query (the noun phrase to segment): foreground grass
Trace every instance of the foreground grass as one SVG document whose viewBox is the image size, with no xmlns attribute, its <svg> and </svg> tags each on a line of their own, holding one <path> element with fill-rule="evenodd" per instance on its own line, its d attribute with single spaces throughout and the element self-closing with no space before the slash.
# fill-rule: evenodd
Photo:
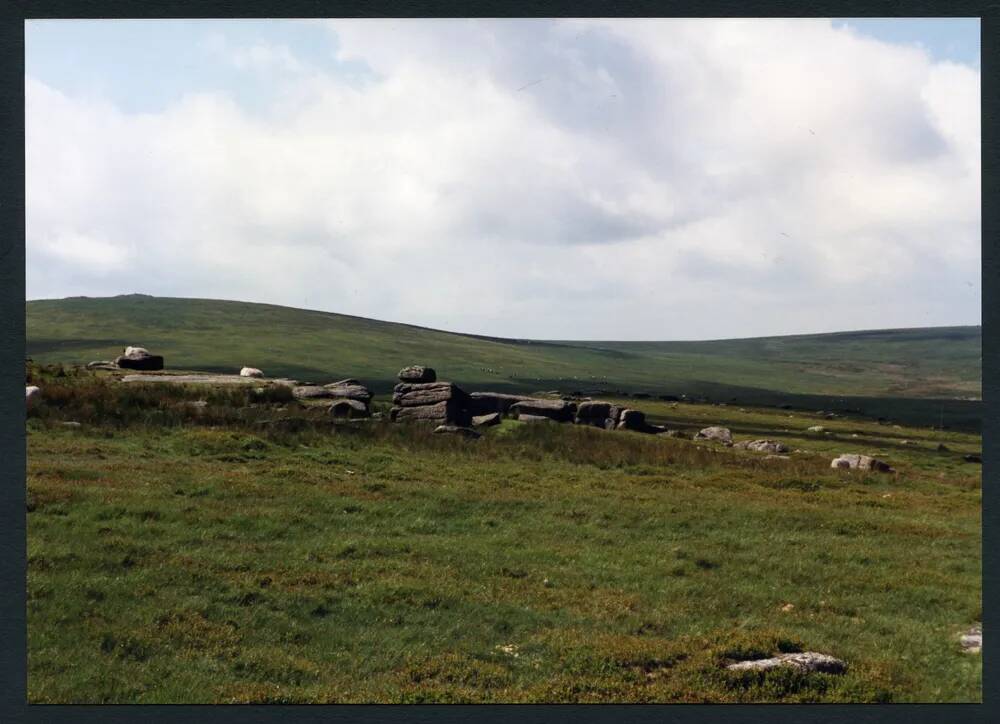
<svg viewBox="0 0 1000 724">
<path fill-rule="evenodd" d="M 171 417 L 169 398 L 147 419 L 62 426 L 69 410 L 99 419 L 97 396 L 74 409 L 49 380 L 54 405 L 29 421 L 28 538 L 29 699 L 34 702 L 808 701 L 981 701 L 981 658 L 961 653 L 956 635 L 981 616 L 979 467 L 960 463 L 957 454 L 889 446 L 898 476 L 870 476 L 831 471 L 825 446 L 862 453 L 892 433 L 933 444 L 941 433 L 839 421 L 823 422 L 838 438 L 806 433 L 807 421 L 774 411 L 647 404 L 653 417 L 730 422 L 738 439 L 757 438 L 761 429 L 808 451 L 782 462 L 678 440 L 561 426 L 505 424 L 474 443 L 387 424 L 281 430 L 236 416 L 207 426 L 243 392 L 227 392 L 198 419 Z M 849 662 L 846 675 L 731 674 L 721 668 L 731 658 L 800 648 L 830 653 Z M 948 447 L 975 449 L 979 437 L 949 433 Z M 290 404 L 244 402 L 241 412 Z"/>
</svg>

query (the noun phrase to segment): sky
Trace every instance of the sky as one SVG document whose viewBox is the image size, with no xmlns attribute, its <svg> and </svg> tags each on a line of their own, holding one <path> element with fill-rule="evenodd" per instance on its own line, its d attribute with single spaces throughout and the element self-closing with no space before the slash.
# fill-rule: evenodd
<svg viewBox="0 0 1000 724">
<path fill-rule="evenodd" d="M 981 323 L 979 20 L 973 19 L 416 20 L 32 21 L 26 22 L 26 281 L 28 299 L 137 293 L 261 302 L 336 312 L 476 334 L 539 339 L 684 340 Z"/>
</svg>

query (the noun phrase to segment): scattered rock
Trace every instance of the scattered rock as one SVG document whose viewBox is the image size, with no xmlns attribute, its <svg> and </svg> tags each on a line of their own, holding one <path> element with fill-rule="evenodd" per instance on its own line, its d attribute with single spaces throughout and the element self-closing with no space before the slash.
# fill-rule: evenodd
<svg viewBox="0 0 1000 724">
<path fill-rule="evenodd" d="M 260 369 L 256 368 L 248 367 L 243 367 L 239 373 L 241 377 L 260 378 L 264 378 L 264 373 Z"/>
<path fill-rule="evenodd" d="M 436 373 L 433 368 L 417 365 L 405 367 L 398 373 L 398 377 L 402 382 L 417 383 L 430 383 L 436 381 Z"/>
<path fill-rule="evenodd" d="M 432 431 L 439 434 L 455 434 L 463 436 L 470 439 L 475 439 L 481 436 L 479 432 L 467 427 L 452 425 L 440 425 Z"/>
<path fill-rule="evenodd" d="M 851 454 L 843 454 L 831 461 L 831 468 L 850 469 L 890 473 L 895 472 L 893 468 L 883 461 L 877 459 L 867 455 Z"/>
<path fill-rule="evenodd" d="M 26 409 L 33 409 L 42 399 L 41 390 L 38 386 L 26 386 Z"/>
<path fill-rule="evenodd" d="M 807 432 L 821 433 L 825 432 L 825 428 L 822 426 L 812 426 L 807 428 Z"/>
<path fill-rule="evenodd" d="M 963 455 L 963 461 L 971 463 L 977 463 L 982 464 L 982 459 L 980 455 L 971 454 Z"/>
<path fill-rule="evenodd" d="M 58 423 L 62 426 L 72 428 L 78 428 L 82 427 L 81 423 L 76 421 L 65 421 Z"/>
<path fill-rule="evenodd" d="M 644 431 L 646 427 L 645 414 L 639 410 L 625 409 L 621 413 L 617 427 L 619 429 L 638 431 Z"/>
<path fill-rule="evenodd" d="M 982 624 L 977 624 L 972 627 L 965 633 L 960 636 L 960 643 L 965 653 L 980 653 L 982 648 Z"/>
<path fill-rule="evenodd" d="M 295 386 L 292 391 L 294 397 L 298 399 L 321 399 L 332 398 L 336 396 L 332 391 L 324 387 L 316 385 Z"/>
<path fill-rule="evenodd" d="M 483 415 L 473 416 L 471 420 L 473 427 L 487 427 L 496 425 L 501 423 L 501 417 L 499 413 L 494 412 Z"/>
<path fill-rule="evenodd" d="M 145 348 L 128 346 L 124 349 L 124 353 L 115 359 L 114 363 L 118 368 L 125 369 L 131 369 L 143 371 L 155 371 L 164 369 L 164 357 L 157 355 L 151 355 Z"/>
<path fill-rule="evenodd" d="M 690 439 L 691 435 L 685 431 L 679 430 L 666 430 L 660 434 L 666 437 L 676 438 L 683 439 Z"/>
<path fill-rule="evenodd" d="M 787 603 L 782 606 L 781 607 L 781 611 L 786 612 L 791 612 L 795 608 L 794 604 L 790 603 Z"/>
<path fill-rule="evenodd" d="M 813 652 L 781 654 L 771 658 L 745 661 L 729 664 L 726 669 L 736 671 L 765 671 L 783 667 L 793 668 L 805 672 L 819 672 L 833 674 L 842 674 L 846 669 L 846 663 L 829 655 Z"/>
<path fill-rule="evenodd" d="M 753 441 L 746 441 L 734 444 L 733 448 L 742 449 L 758 452 L 763 452 L 775 454 L 784 453 L 788 453 L 788 447 L 782 443 L 771 440 L 757 440 Z"/>
<path fill-rule="evenodd" d="M 347 398 L 340 398 L 335 401 L 328 410 L 332 418 L 359 418 L 368 417 L 369 413 L 368 406 L 366 403 L 359 400 Z"/>
<path fill-rule="evenodd" d="M 719 441 L 725 444 L 732 444 L 732 435 L 730 429 L 718 426 L 712 426 L 700 430 L 693 438 L 697 440 L 703 439 Z"/>
<path fill-rule="evenodd" d="M 771 460 L 791 460 L 790 456 L 786 455 L 773 454 L 769 454 L 762 458 L 766 461 Z"/>
</svg>

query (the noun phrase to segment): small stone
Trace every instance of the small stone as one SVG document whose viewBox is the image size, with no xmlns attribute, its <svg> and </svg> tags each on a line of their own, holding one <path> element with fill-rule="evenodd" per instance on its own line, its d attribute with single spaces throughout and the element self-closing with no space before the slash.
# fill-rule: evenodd
<svg viewBox="0 0 1000 724">
<path fill-rule="evenodd" d="M 784 612 L 791 612 L 795 608 L 794 604 L 790 603 L 786 603 L 780 608 Z"/>
<path fill-rule="evenodd" d="M 817 433 L 821 433 L 825 432 L 825 428 L 822 426 L 812 426 L 807 428 L 807 431 Z"/>
<path fill-rule="evenodd" d="M 242 367 L 239 373 L 241 377 L 260 378 L 264 378 L 264 373 L 260 369 L 251 367 Z"/>
<path fill-rule="evenodd" d="M 965 633 L 960 636 L 960 643 L 965 653 L 980 653 L 982 648 L 982 626 L 979 624 L 972 627 Z"/>
<path fill-rule="evenodd" d="M 454 434 L 463 436 L 469 439 L 475 439 L 481 436 L 478 432 L 470 428 L 453 425 L 440 425 L 433 430 L 433 432 L 439 434 Z"/>
<path fill-rule="evenodd" d="M 813 652 L 781 654 L 771 658 L 738 662 L 726 666 L 727 670 L 740 671 L 765 671 L 783 667 L 793 668 L 805 672 L 818 672 L 834 674 L 842 674 L 846 669 L 846 663 L 829 655 Z"/>
<path fill-rule="evenodd" d="M 501 417 L 499 413 L 488 413 L 490 414 L 481 415 L 472 417 L 472 423 L 473 427 L 486 427 L 500 424 L 501 420 Z"/>
</svg>

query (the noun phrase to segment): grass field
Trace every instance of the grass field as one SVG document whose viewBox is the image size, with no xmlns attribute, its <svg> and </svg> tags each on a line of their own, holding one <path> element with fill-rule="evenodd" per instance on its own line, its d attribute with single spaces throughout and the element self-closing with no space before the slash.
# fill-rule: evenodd
<svg viewBox="0 0 1000 724">
<path fill-rule="evenodd" d="M 686 440 L 560 425 L 526 425 L 508 420 L 475 442 L 433 435 L 427 430 L 377 421 L 334 426 L 319 407 L 301 405 L 280 387 L 265 391 L 126 385 L 90 373 L 31 367 L 30 380 L 42 384 L 46 401 L 28 419 L 28 697 L 31 702 L 470 702 L 981 701 L 982 657 L 961 652 L 957 636 L 981 617 L 981 468 L 961 458 L 982 448 L 979 435 L 772 409 L 641 401 L 652 421 L 691 431 L 708 424 L 728 424 L 737 440 L 772 437 L 796 450 L 787 461 Z M 722 667 L 731 660 L 799 649 L 829 653 L 848 662 L 846 674 L 732 673 Z M 830 470 L 829 459 L 840 452 L 875 453 L 897 468 L 894 476 Z M 818 423 L 830 434 L 806 431 Z"/>
<path fill-rule="evenodd" d="M 259 367 L 270 375 L 314 381 L 356 377 L 380 393 L 389 391 L 401 366 L 417 362 L 446 372 L 446 378 L 473 389 L 532 391 L 549 389 L 701 396 L 712 400 L 761 405 L 788 403 L 804 409 L 845 409 L 922 425 L 942 422 L 949 426 L 977 429 L 982 403 L 960 399 L 981 397 L 981 327 L 893 330 L 703 342 L 548 342 L 477 337 L 336 314 L 238 302 L 132 296 L 31 301 L 27 303 L 27 354 L 39 363 L 81 363 L 114 357 L 127 344 L 140 345 L 165 356 L 169 368 L 232 372 L 244 365 Z"/>
</svg>

